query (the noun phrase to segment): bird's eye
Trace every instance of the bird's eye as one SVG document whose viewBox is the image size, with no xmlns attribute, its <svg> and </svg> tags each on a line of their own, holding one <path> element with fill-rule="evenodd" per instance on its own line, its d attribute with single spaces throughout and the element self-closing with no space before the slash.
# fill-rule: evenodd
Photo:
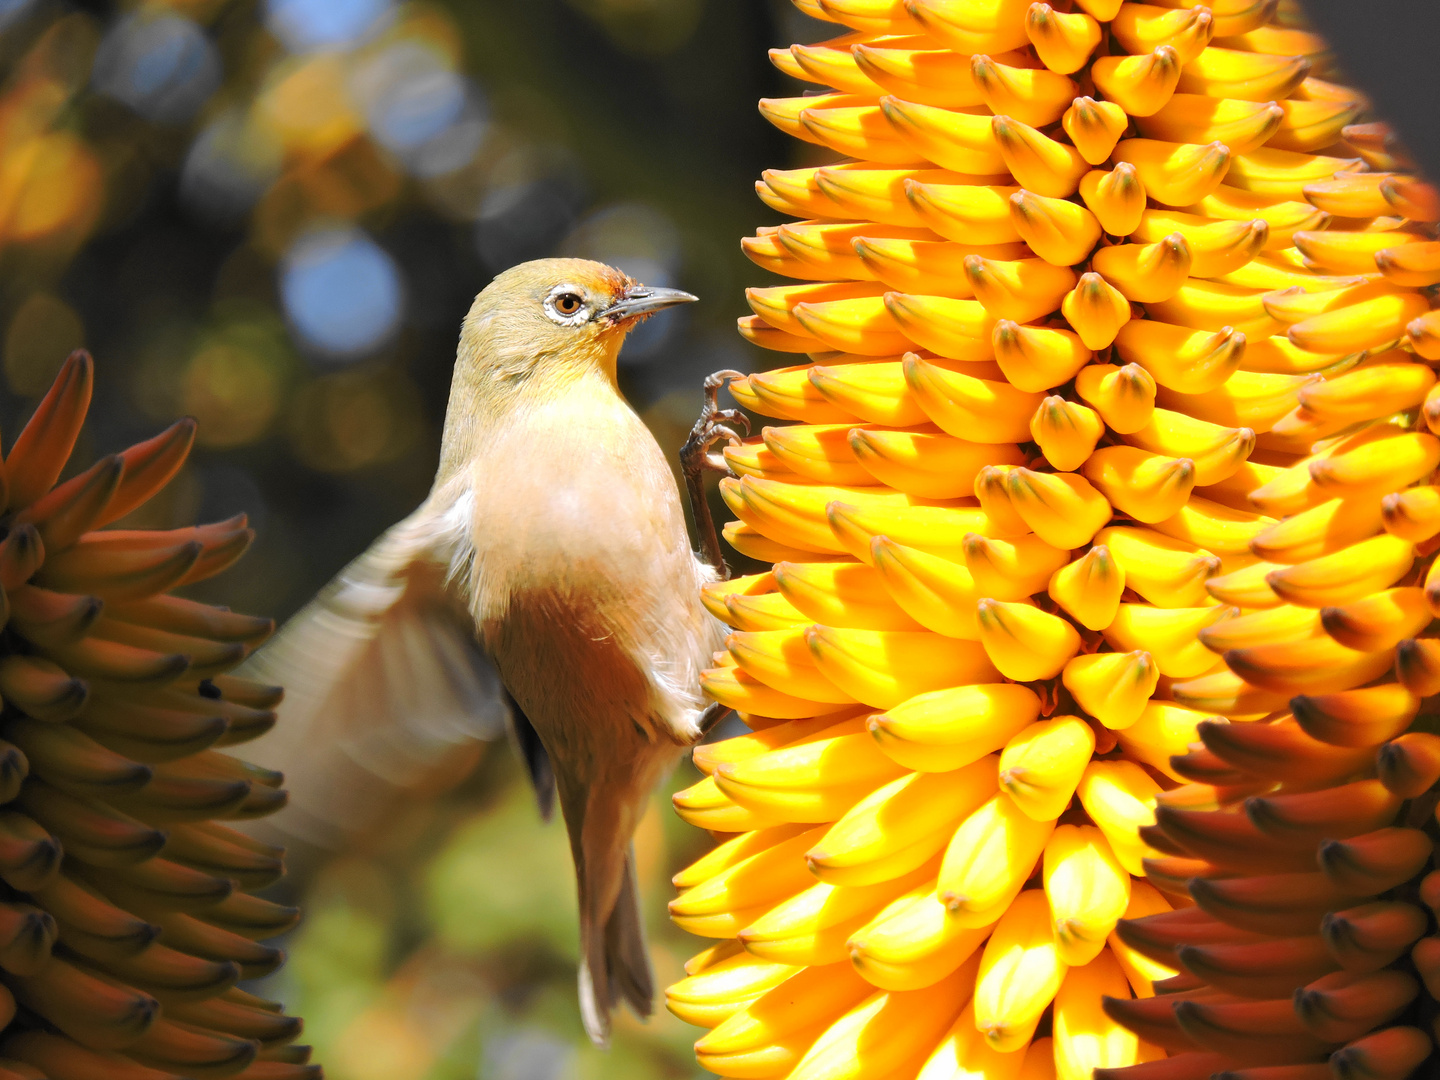
<svg viewBox="0 0 1440 1080">
<path fill-rule="evenodd" d="M 560 326 L 573 329 L 584 324 L 589 316 L 585 294 L 580 287 L 568 282 L 555 286 L 546 296 L 543 303 L 544 314 L 554 323 Z"/>
</svg>

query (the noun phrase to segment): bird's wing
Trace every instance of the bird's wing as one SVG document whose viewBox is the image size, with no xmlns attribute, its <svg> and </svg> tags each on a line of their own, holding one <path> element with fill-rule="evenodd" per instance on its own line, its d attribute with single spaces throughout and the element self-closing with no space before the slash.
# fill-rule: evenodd
<svg viewBox="0 0 1440 1080">
<path fill-rule="evenodd" d="M 548 823 L 553 815 L 556 793 L 556 780 L 552 764 L 538 733 L 508 691 L 505 698 L 509 708 L 507 719 L 512 746 L 525 765 L 527 774 L 537 798 L 538 807 L 542 820 Z"/>
<path fill-rule="evenodd" d="M 424 507 L 389 530 L 349 565 L 242 667 L 241 674 L 286 688 L 275 729 L 246 749 L 246 758 L 285 772 L 290 804 L 266 824 L 292 841 L 332 849 L 376 823 L 401 794 L 441 788 L 462 778 L 478 756 L 480 743 L 502 736 L 510 712 L 499 677 L 477 641 L 468 612 L 447 587 L 459 541 L 432 510 Z"/>
</svg>

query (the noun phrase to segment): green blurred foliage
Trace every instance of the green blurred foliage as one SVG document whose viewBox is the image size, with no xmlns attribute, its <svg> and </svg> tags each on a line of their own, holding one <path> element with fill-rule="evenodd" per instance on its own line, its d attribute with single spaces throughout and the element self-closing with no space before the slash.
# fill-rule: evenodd
<svg viewBox="0 0 1440 1080">
<path fill-rule="evenodd" d="M 474 955 L 504 947 L 508 943 L 546 938 L 564 942 L 575 923 L 577 910 L 566 862 L 569 852 L 564 833 L 559 828 L 535 830 L 535 807 L 521 785 L 511 785 L 503 802 L 486 814 L 460 826 L 426 872 L 426 906 L 435 927 L 437 940 L 456 953 Z M 474 909 L 472 897 L 485 897 L 483 917 Z M 511 872 L 497 877 L 495 866 L 506 866 Z M 564 955 L 573 960 L 578 956 L 568 949 Z"/>
<path fill-rule="evenodd" d="M 306 891 L 307 921 L 293 938 L 288 966 L 264 988 L 306 1018 L 307 1032 L 330 1076 L 350 1080 L 548 1080 L 552 1078 L 677 1078 L 697 1075 L 691 1045 L 699 1033 L 663 1010 L 643 1024 L 628 1014 L 618 1017 L 612 1048 L 603 1052 L 589 1045 L 581 1027 L 575 996 L 576 902 L 564 827 L 540 822 L 532 794 L 504 751 L 496 750 L 463 787 L 430 804 L 413 807 L 359 851 L 325 864 Z M 658 794 L 637 836 L 638 869 L 656 973 L 661 986 L 683 976 L 683 961 L 705 944 L 668 924 L 669 877 L 707 847 L 707 838 L 683 826 L 669 810 L 668 792 Z M 669 790 L 691 783 L 697 776 L 687 764 L 677 771 Z"/>
</svg>

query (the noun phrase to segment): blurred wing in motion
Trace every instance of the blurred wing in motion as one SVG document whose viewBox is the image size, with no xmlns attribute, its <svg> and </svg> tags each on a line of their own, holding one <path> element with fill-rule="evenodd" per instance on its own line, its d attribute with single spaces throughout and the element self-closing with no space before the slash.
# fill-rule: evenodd
<svg viewBox="0 0 1440 1080">
<path fill-rule="evenodd" d="M 276 728 L 248 748 L 250 759 L 285 773 L 290 805 L 263 824 L 284 833 L 284 841 L 334 850 L 377 823 L 401 795 L 440 790 L 462 779 L 477 759 L 481 743 L 503 735 L 510 709 L 497 673 L 476 640 L 468 611 L 445 587 L 458 544 L 445 519 L 427 504 L 385 533 L 282 627 L 276 637 L 245 663 L 243 674 L 286 688 Z M 536 764 L 526 757 L 537 780 Z"/>
</svg>

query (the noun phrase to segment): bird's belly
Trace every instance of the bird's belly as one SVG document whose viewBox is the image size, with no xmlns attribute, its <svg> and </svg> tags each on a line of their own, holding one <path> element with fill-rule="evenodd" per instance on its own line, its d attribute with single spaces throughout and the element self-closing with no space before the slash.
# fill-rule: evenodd
<svg viewBox="0 0 1440 1080">
<path fill-rule="evenodd" d="M 485 641 L 508 690 L 539 733 L 550 754 L 583 763 L 613 751 L 616 744 L 634 743 L 637 750 L 663 737 L 654 709 L 655 694 L 648 669 L 614 625 L 592 607 L 593 591 L 529 590 L 512 594 L 504 611 L 482 625 Z"/>
</svg>

